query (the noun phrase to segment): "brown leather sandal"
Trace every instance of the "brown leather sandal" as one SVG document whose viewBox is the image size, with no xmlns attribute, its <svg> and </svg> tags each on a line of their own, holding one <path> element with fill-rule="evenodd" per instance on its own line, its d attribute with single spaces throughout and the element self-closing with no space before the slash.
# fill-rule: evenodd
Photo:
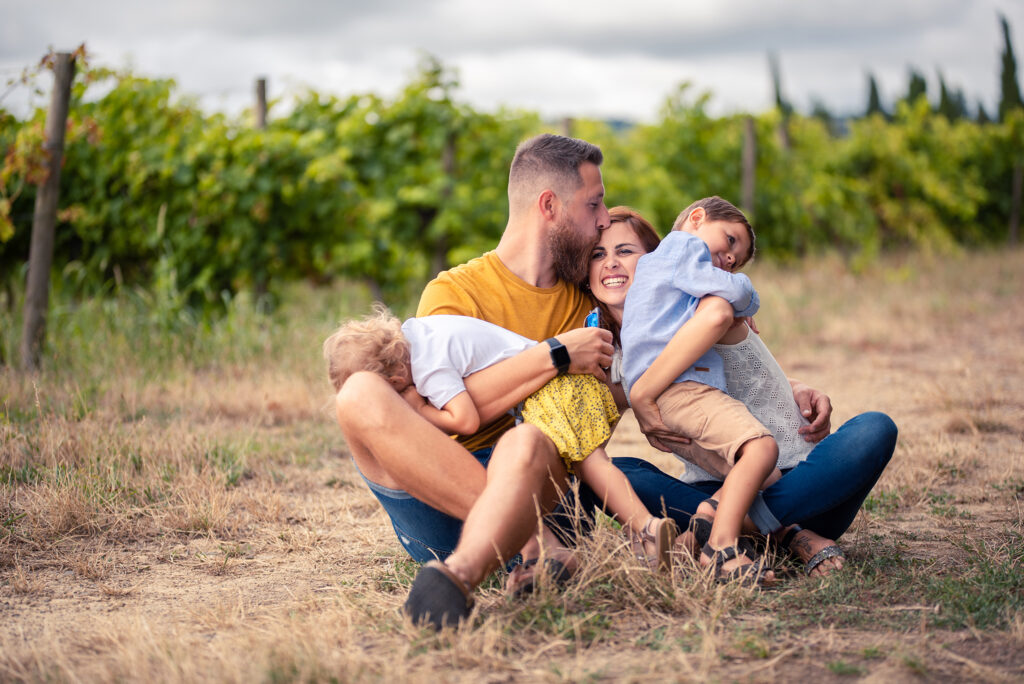
<svg viewBox="0 0 1024 684">
<path fill-rule="evenodd" d="M 631 548 L 637 559 L 647 564 L 652 571 L 667 572 L 671 570 L 671 551 L 677 535 L 677 529 L 674 521 L 669 518 L 652 518 L 645 525 L 642 533 L 638 534 L 631 531 L 630 536 Z"/>
</svg>

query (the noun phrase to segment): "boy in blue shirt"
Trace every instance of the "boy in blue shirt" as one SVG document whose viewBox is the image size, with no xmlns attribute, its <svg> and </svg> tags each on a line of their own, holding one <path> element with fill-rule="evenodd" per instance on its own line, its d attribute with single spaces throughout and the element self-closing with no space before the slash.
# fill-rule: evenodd
<svg viewBox="0 0 1024 684">
<path fill-rule="evenodd" d="M 732 324 L 734 317 L 751 317 L 759 307 L 759 299 L 748 277 L 737 272 L 754 254 L 754 232 L 741 210 L 717 196 L 697 201 L 678 216 L 672 231 L 656 249 L 638 260 L 633 283 L 626 297 L 621 336 L 623 351 L 624 390 L 634 409 L 658 415 L 671 431 L 686 436 L 711 453 L 695 464 L 725 480 L 711 502 L 718 508 L 702 550 L 702 564 L 713 565 L 718 579 L 740 578 L 758 584 L 774 579 L 749 545 L 739 546 L 742 522 L 760 489 L 773 483 L 781 475 L 776 468 L 778 448 L 769 430 L 753 417 L 743 403 L 727 396 L 721 358 L 710 348 Z M 699 338 L 676 334 L 700 305 L 718 313 L 718 325 Z"/>
</svg>

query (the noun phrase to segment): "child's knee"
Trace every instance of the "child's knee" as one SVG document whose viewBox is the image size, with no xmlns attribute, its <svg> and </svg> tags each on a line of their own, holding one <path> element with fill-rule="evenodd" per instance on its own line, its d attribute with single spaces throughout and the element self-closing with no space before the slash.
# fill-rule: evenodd
<svg viewBox="0 0 1024 684">
<path fill-rule="evenodd" d="M 753 458 L 757 459 L 760 464 L 766 465 L 770 464 L 770 468 L 774 468 L 778 459 L 778 447 L 776 442 L 772 436 L 763 436 L 750 440 L 743 444 L 737 454 L 736 461 L 746 457 L 749 460 Z"/>
</svg>

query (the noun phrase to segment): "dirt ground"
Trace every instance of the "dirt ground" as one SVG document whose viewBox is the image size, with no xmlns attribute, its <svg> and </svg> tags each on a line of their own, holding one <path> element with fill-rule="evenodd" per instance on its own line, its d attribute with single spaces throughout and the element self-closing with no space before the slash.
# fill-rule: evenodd
<svg viewBox="0 0 1024 684">
<path fill-rule="evenodd" d="M 573 681 L 841 679 L 871 681 L 1024 681 L 1024 618 L 1018 609 L 997 626 L 942 625 L 946 604 L 906 602 L 906 594 L 879 595 L 862 586 L 792 577 L 781 591 L 710 618 L 701 611 L 719 609 L 731 595 L 704 597 L 696 608 L 681 597 L 692 585 L 678 575 L 648 591 L 676 590 L 674 599 L 633 615 L 609 598 L 608 624 L 592 639 L 582 622 L 518 637 L 507 626 L 521 622 L 524 608 L 511 606 L 496 584 L 482 591 L 476 610 L 483 623 L 467 633 L 440 638 L 421 634 L 402 621 L 399 612 L 412 572 L 384 514 L 361 481 L 323 407 L 321 388 L 280 387 L 306 408 L 288 413 L 263 396 L 258 424 L 216 397 L 229 390 L 210 383 L 207 421 L 252 433 L 254 441 L 300 435 L 298 450 L 314 445 L 321 453 L 254 468 L 220 503 L 219 522 L 203 533 L 162 528 L 152 534 L 68 532 L 46 543 L 9 537 L 0 544 L 0 680 L 245 680 Z M 971 567 L 970 548 L 998 549 L 1017 539 L 1006 562 L 1024 574 L 1021 544 L 1024 490 L 1024 256 L 1016 252 L 988 273 L 984 257 L 969 258 L 960 268 L 886 272 L 888 298 L 852 297 L 864 284 L 851 274 L 833 278 L 827 269 L 801 283 L 835 309 L 813 332 L 801 327 L 806 301 L 769 290 L 763 296 L 777 311 L 763 331 L 789 375 L 830 392 L 837 425 L 864 410 L 886 411 L 900 427 L 898 451 L 865 510 L 842 540 L 852 574 L 862 573 L 884 552 L 912 564 L 908 576 L 921 583 Z M 677 465 L 649 447 L 627 413 L 608 448 L 612 455 L 646 456 L 670 471 Z M 1020 582 L 1010 588 L 1006 603 L 1021 606 Z M 551 598 L 526 606 L 539 611 Z"/>
</svg>

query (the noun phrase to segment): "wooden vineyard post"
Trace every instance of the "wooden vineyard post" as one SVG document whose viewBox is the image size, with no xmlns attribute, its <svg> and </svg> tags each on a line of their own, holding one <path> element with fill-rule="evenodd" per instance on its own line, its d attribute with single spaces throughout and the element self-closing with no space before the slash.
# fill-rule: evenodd
<svg viewBox="0 0 1024 684">
<path fill-rule="evenodd" d="M 1008 242 L 1010 247 L 1018 245 L 1022 197 L 1022 185 L 1024 185 L 1024 167 L 1021 163 L 1017 163 L 1014 167 L 1012 179 L 1011 196 L 1011 209 Z"/>
<path fill-rule="evenodd" d="M 21 353 L 21 362 L 24 370 L 38 370 L 42 343 L 44 339 L 55 232 L 66 124 L 69 109 L 71 86 L 74 70 L 74 62 L 71 53 L 56 53 L 54 65 L 54 85 L 49 112 L 46 119 L 44 148 L 47 153 L 47 175 L 38 188 L 34 211 L 30 247 Z"/>
<path fill-rule="evenodd" d="M 256 82 L 256 128 L 265 130 L 267 117 L 266 78 L 258 78 Z"/>
</svg>

